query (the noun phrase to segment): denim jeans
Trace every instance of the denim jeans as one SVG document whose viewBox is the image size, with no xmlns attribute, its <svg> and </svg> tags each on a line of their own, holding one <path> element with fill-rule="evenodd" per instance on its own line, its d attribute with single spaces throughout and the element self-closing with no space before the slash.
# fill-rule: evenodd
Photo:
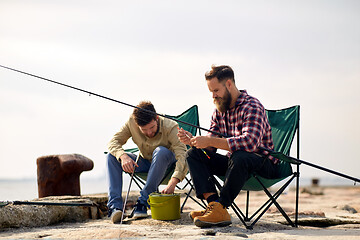
<svg viewBox="0 0 360 240">
<path fill-rule="evenodd" d="M 170 166 L 176 162 L 174 153 L 165 147 L 159 146 L 154 151 L 152 155 L 152 161 L 147 160 L 141 157 L 139 157 L 138 163 L 139 167 L 135 168 L 135 172 L 147 172 L 148 174 L 146 184 L 140 192 L 139 202 L 145 205 L 149 206 L 147 202 L 148 197 L 150 193 L 155 192 L 160 184 L 167 170 Z M 108 192 L 108 204 L 109 209 L 123 209 L 122 189 L 123 185 L 123 170 L 120 162 L 112 155 L 108 153 L 106 162 L 107 164 L 107 170 Z M 136 159 L 136 155 L 131 153 L 126 153 L 135 161 Z"/>
</svg>

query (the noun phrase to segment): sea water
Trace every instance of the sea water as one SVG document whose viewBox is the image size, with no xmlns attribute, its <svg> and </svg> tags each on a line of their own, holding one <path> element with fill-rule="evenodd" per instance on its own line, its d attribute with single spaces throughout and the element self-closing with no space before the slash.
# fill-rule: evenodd
<svg viewBox="0 0 360 240">
<path fill-rule="evenodd" d="M 35 178 L 33 179 L 0 179 L 0 201 L 30 200 L 37 198 L 38 194 L 37 179 Z M 107 193 L 107 182 L 106 177 L 99 177 L 97 178 L 92 178 L 80 179 L 81 191 L 82 195 L 90 194 Z M 329 177 L 327 178 L 319 178 L 319 186 L 351 186 L 355 183 L 352 181 L 338 177 Z M 310 178 L 300 178 L 300 186 L 310 186 L 312 182 Z M 124 176 L 124 182 L 123 191 L 126 192 L 129 186 L 130 178 L 129 176 Z M 138 191 L 139 189 L 133 181 L 130 190 L 134 191 Z M 291 187 L 295 185 L 294 180 L 291 185 Z M 160 190 L 162 189 L 160 186 Z"/>
<path fill-rule="evenodd" d="M 0 179 L 0 201 L 28 200 L 32 200 L 33 199 L 38 198 L 38 192 L 37 179 L 35 178 L 33 179 Z M 81 191 L 82 195 L 90 194 L 107 193 L 107 182 L 105 177 L 103 178 L 98 178 L 80 179 Z M 123 190 L 127 191 L 129 184 L 129 180 L 126 178 L 124 178 L 124 185 Z M 131 190 L 135 190 L 135 187 L 131 186 Z"/>
</svg>

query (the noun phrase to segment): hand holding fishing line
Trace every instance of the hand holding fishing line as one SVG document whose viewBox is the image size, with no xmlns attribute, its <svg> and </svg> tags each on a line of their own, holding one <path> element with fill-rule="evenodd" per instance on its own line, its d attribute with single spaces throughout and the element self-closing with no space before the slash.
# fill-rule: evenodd
<svg viewBox="0 0 360 240">
<path fill-rule="evenodd" d="M 204 136 L 197 136 L 190 139 L 191 146 L 193 146 L 200 149 L 206 148 L 210 146 L 208 143 L 208 137 Z"/>
<path fill-rule="evenodd" d="M 187 131 L 182 128 L 179 128 L 178 126 L 178 133 L 177 135 L 180 141 L 185 144 L 191 146 L 191 145 L 190 141 L 192 137 L 193 137 L 191 133 Z"/>
<path fill-rule="evenodd" d="M 184 128 L 179 129 L 178 127 L 179 132 L 177 134 L 181 142 L 192 147 L 200 148 L 204 148 L 208 147 L 203 140 L 206 138 L 202 136 L 194 136 L 189 132 L 183 129 Z"/>
<path fill-rule="evenodd" d="M 177 134 L 181 142 L 190 146 L 195 147 L 201 149 L 208 159 L 210 159 L 209 155 L 208 155 L 204 149 L 200 148 L 198 142 L 197 144 L 197 140 L 198 138 L 191 136 L 193 135 L 182 128 L 180 129 L 178 128 L 179 131 L 178 134 Z"/>
</svg>

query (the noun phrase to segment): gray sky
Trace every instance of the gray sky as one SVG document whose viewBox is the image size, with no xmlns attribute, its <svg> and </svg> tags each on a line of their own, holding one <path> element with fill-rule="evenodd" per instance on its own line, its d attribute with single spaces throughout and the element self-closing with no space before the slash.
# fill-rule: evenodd
<svg viewBox="0 0 360 240">
<path fill-rule="evenodd" d="M 196 103 L 200 107 L 201 126 L 207 128 L 214 106 L 203 76 L 212 64 L 227 64 L 233 67 L 238 88 L 247 90 L 249 94 L 258 98 L 267 109 L 277 109 L 301 104 L 301 159 L 354 176 L 359 177 L 360 161 L 358 154 L 360 127 L 360 33 L 360 2 L 347 0 L 327 1 L 152 1 L 28 1 L 1 0 L 0 5 L 0 64 L 15 68 L 117 99 L 135 105 L 142 100 L 152 100 L 158 112 L 177 115 Z M 132 112 L 131 108 L 0 68 L 0 178 L 36 177 L 36 158 L 43 155 L 63 153 L 79 153 L 91 158 L 95 164 L 94 170 L 82 174 L 87 177 L 99 177 L 105 173 L 104 153 L 107 143 Z M 330 175 L 304 166 L 302 170 L 302 176 L 309 177 Z"/>
</svg>

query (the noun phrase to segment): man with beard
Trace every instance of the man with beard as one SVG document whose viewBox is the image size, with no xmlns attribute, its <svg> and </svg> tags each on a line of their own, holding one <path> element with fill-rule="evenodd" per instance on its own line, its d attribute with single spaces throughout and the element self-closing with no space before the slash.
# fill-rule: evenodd
<svg viewBox="0 0 360 240">
<path fill-rule="evenodd" d="M 143 101 L 134 109 L 133 113 L 123 127 L 116 133 L 108 144 L 109 152 L 107 156 L 107 166 L 109 189 L 108 193 L 109 197 L 108 203 L 109 215 L 113 224 L 120 221 L 123 213 L 122 184 L 122 179 L 123 171 L 130 173 L 134 172 L 148 172 L 146 184 L 142 190 L 135 206 L 133 219 L 148 217 L 147 210 L 149 206 L 147 202 L 149 194 L 156 191 L 168 168 L 175 164 L 175 169 L 168 184 L 162 193 L 167 194 L 174 193 L 175 185 L 185 178 L 188 170 L 185 160 L 186 146 L 180 142 L 177 136 L 178 130 L 178 124 L 174 121 L 157 115 L 154 107 L 151 102 Z M 135 161 L 137 155 L 130 153 L 125 153 L 123 146 L 130 137 L 140 150 L 138 162 Z"/>
<path fill-rule="evenodd" d="M 228 66 L 212 66 L 211 70 L 205 74 L 207 85 L 213 97 L 216 108 L 212 116 L 210 128 L 211 132 L 216 132 L 227 137 L 222 137 L 210 132 L 207 136 L 193 136 L 187 131 L 180 129 L 178 135 L 180 141 L 192 147 L 187 153 L 186 157 L 195 188 L 197 197 L 201 199 L 206 199 L 208 205 L 206 209 L 202 211 L 193 211 L 189 214 L 196 226 L 201 227 L 224 226 L 231 224 L 231 218 L 227 210 L 242 188 L 247 179 L 255 172 L 261 176 L 269 178 L 276 178 L 278 175 L 278 170 L 277 159 L 270 157 L 264 157 L 265 152 L 259 149 L 260 146 L 269 149 L 274 149 L 270 126 L 263 105 L 255 98 L 247 94 L 245 90 L 238 90 L 235 84 L 234 73 L 232 69 Z M 214 184 L 208 177 L 215 175 L 225 176 L 224 184 L 219 196 Z M 216 153 L 216 149 L 222 149 L 229 152 L 225 155 Z"/>
</svg>

